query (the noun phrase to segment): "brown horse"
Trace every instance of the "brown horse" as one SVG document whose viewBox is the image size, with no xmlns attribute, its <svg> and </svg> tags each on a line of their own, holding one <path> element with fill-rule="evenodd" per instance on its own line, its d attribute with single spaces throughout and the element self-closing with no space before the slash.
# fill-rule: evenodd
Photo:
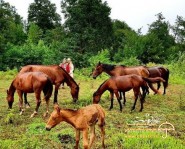
<svg viewBox="0 0 185 149">
<path fill-rule="evenodd" d="M 168 69 L 161 66 L 157 66 L 153 67 L 146 67 L 148 70 L 150 75 L 148 76 L 152 78 L 156 77 L 160 77 L 164 79 L 165 81 L 164 83 L 163 81 L 164 92 L 163 90 L 163 95 L 166 94 L 166 89 L 168 86 L 169 74 L 169 70 Z M 159 81 L 157 84 L 157 90 L 159 90 L 160 86 L 161 86 Z"/>
<path fill-rule="evenodd" d="M 109 109 L 110 111 L 113 107 L 113 98 L 114 94 L 116 95 L 118 102 L 120 106 L 120 111 L 122 111 L 122 105 L 120 101 L 121 100 L 119 95 L 118 92 L 124 92 L 124 93 L 132 89 L 133 89 L 135 100 L 134 104 L 131 110 L 131 111 L 135 109 L 136 101 L 137 103 L 138 96 L 140 96 L 140 100 L 141 106 L 140 110 L 141 112 L 143 108 L 143 104 L 147 91 L 148 93 L 148 87 L 146 82 L 148 82 L 152 83 L 160 81 L 164 81 L 163 79 L 159 77 L 155 78 L 148 78 L 142 77 L 138 75 L 132 74 L 133 75 L 128 75 L 122 76 L 112 77 L 107 80 L 101 84 L 99 88 L 97 90 L 93 95 L 93 103 L 99 103 L 102 94 L 107 90 L 110 92 L 111 105 Z M 140 87 L 141 87 L 143 91 L 143 95 L 141 95 L 140 91 Z"/>
<path fill-rule="evenodd" d="M 120 76 L 134 74 L 144 77 L 148 78 L 150 74 L 149 73 L 148 69 L 144 66 L 135 66 L 129 67 L 122 65 L 118 65 L 104 64 L 100 62 L 96 65 L 96 66 L 93 72 L 92 73 L 93 78 L 96 79 L 96 77 L 100 75 L 103 71 L 104 72 L 111 76 Z M 152 83 L 148 83 L 149 87 L 153 90 L 155 94 L 158 93 L 158 89 L 157 91 L 153 86 Z M 125 94 L 123 92 L 124 101 L 124 105 L 126 101 L 125 97 Z M 121 92 L 120 94 L 121 98 L 122 98 Z"/>
<path fill-rule="evenodd" d="M 49 98 L 51 97 L 53 88 L 52 83 L 49 77 L 45 74 L 41 72 L 28 72 L 26 73 L 18 74 L 14 80 L 12 82 L 9 88 L 9 90 L 7 90 L 7 99 L 9 107 L 11 109 L 14 101 L 14 94 L 17 89 L 17 91 L 18 95 L 20 104 L 19 103 L 20 109 L 20 116 L 24 110 L 23 107 L 23 99 L 22 97 L 23 93 L 33 93 L 34 91 L 35 95 L 37 104 L 34 113 L 30 116 L 32 117 L 37 114 L 41 101 L 41 91 L 43 91 L 44 95 L 44 99 L 46 102 L 47 111 L 46 114 L 48 113 L 49 109 Z"/>
<path fill-rule="evenodd" d="M 105 132 L 104 128 L 105 124 L 105 113 L 103 109 L 100 105 L 96 104 L 92 104 L 92 105 L 87 106 L 77 110 L 65 109 L 60 109 L 58 105 L 55 105 L 54 111 L 52 113 L 46 125 L 46 130 L 50 130 L 58 124 L 64 121 L 70 124 L 75 128 L 76 132 L 76 144 L 75 149 L 78 149 L 78 146 L 80 138 L 80 131 L 83 131 L 83 145 L 84 149 L 92 148 L 91 147 L 95 138 L 95 126 L 97 122 L 101 130 L 102 140 L 102 147 L 105 148 L 104 141 Z M 91 134 L 90 139 L 90 143 L 88 143 L 88 129 L 90 126 L 90 132 Z"/>
<path fill-rule="evenodd" d="M 78 100 L 79 88 L 79 87 L 72 77 L 62 68 L 57 65 L 47 65 L 49 66 L 41 65 L 29 65 L 22 67 L 22 68 L 19 73 L 30 72 L 38 71 L 42 72 L 46 74 L 51 78 L 52 82 L 55 86 L 54 97 L 54 103 L 58 103 L 57 102 L 58 91 L 61 83 L 66 82 L 67 84 L 71 89 L 71 94 L 73 98 L 74 103 L 75 102 Z"/>
</svg>

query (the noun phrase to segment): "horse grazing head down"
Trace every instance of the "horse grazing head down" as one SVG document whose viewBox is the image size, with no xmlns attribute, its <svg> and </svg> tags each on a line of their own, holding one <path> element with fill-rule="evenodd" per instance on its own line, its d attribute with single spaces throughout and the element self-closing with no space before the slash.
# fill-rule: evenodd
<svg viewBox="0 0 185 149">
<path fill-rule="evenodd" d="M 96 66 L 93 72 L 92 73 L 93 78 L 96 79 L 97 75 L 98 76 L 103 72 L 103 68 L 101 62 L 99 62 Z"/>
<path fill-rule="evenodd" d="M 78 85 L 76 86 L 71 88 L 71 93 L 73 100 L 73 102 L 76 102 L 78 100 L 79 90 L 79 86 Z"/>
<path fill-rule="evenodd" d="M 14 100 L 14 96 L 11 95 L 8 89 L 7 91 L 7 97 L 6 97 L 8 104 L 9 108 L 12 109 L 12 107 Z"/>
<path fill-rule="evenodd" d="M 100 100 L 101 95 L 96 92 L 94 92 L 93 97 L 93 104 L 98 104 Z"/>
</svg>

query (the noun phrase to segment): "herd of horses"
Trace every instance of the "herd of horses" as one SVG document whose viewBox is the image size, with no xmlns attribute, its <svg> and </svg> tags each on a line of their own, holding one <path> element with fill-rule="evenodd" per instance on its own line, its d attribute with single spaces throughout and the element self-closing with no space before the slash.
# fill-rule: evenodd
<svg viewBox="0 0 185 149">
<path fill-rule="evenodd" d="M 78 101 L 79 90 L 79 86 L 71 76 L 62 68 L 57 65 L 29 65 L 22 67 L 17 75 L 12 82 L 7 92 L 7 99 L 9 108 L 13 108 L 12 107 L 14 100 L 14 95 L 15 91 L 17 91 L 19 98 L 20 115 L 24 112 L 23 103 L 23 94 L 24 96 L 24 101 L 27 106 L 29 106 L 27 99 L 27 93 L 35 93 L 36 102 L 36 106 L 35 110 L 31 115 L 32 118 L 37 114 L 41 101 L 41 92 L 43 91 L 44 95 L 44 99 L 46 102 L 46 112 L 44 115 L 48 115 L 49 105 L 49 100 L 52 95 L 53 89 L 53 85 L 55 86 L 54 95 L 54 99 L 53 101 L 55 106 L 46 125 L 46 130 L 49 130 L 54 127 L 60 122 L 65 121 L 73 126 L 76 130 L 76 144 L 75 148 L 79 148 L 78 147 L 80 136 L 80 131 L 83 131 L 83 144 L 84 148 L 90 148 L 94 141 L 95 133 L 95 125 L 97 122 L 101 129 L 102 141 L 102 147 L 105 148 L 104 141 L 105 129 L 104 131 L 105 119 L 105 114 L 103 108 L 98 104 L 103 93 L 107 90 L 110 92 L 110 98 L 111 100 L 110 111 L 113 107 L 113 99 L 115 94 L 120 107 L 120 111 L 122 111 L 122 107 L 121 100 L 123 95 L 124 100 L 123 105 L 125 105 L 126 100 L 125 96 L 125 92 L 133 89 L 135 102 L 131 110 L 134 110 L 139 96 L 141 105 L 140 111 L 144 110 L 143 109 L 143 104 L 145 100 L 146 94 L 149 93 L 149 86 L 154 92 L 154 94 L 159 94 L 160 82 L 162 82 L 164 89 L 163 94 L 166 94 L 166 89 L 168 85 L 169 74 L 169 70 L 161 66 L 155 67 L 137 66 L 133 67 L 129 67 L 122 65 L 116 65 L 104 64 L 99 62 L 96 66 L 92 73 L 92 76 L 94 79 L 98 76 L 103 72 L 107 73 L 110 77 L 109 79 L 105 80 L 93 94 L 93 104 L 82 108 L 77 110 L 67 109 L 60 109 L 57 103 L 58 101 L 57 97 L 59 88 L 61 84 L 65 82 L 70 88 L 72 92 L 70 92 L 74 102 Z M 88 145 L 88 130 L 89 126 L 91 135 L 90 139 L 90 143 Z M 153 83 L 157 83 L 157 89 L 154 88 Z M 141 93 L 140 88 L 142 91 Z"/>
</svg>

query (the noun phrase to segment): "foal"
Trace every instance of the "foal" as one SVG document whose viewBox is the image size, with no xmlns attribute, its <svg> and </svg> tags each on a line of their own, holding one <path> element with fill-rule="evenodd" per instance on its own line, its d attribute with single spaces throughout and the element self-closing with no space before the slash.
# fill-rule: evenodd
<svg viewBox="0 0 185 149">
<path fill-rule="evenodd" d="M 51 114 L 51 115 L 46 125 L 46 130 L 50 130 L 58 124 L 63 121 L 64 121 L 70 124 L 75 128 L 76 132 L 76 144 L 75 149 L 79 149 L 78 148 L 80 137 L 80 131 L 83 131 L 83 145 L 84 149 L 90 149 L 94 141 L 95 137 L 95 126 L 97 122 L 101 130 L 102 140 L 102 147 L 105 148 L 104 141 L 105 132 L 104 128 L 105 124 L 105 113 L 102 107 L 98 104 L 93 104 L 88 106 L 87 106 L 77 110 L 67 109 L 59 109 L 61 108 L 57 105 L 55 105 L 54 110 Z M 90 126 L 90 131 L 91 135 L 90 138 L 90 142 L 88 146 L 88 129 Z"/>
</svg>

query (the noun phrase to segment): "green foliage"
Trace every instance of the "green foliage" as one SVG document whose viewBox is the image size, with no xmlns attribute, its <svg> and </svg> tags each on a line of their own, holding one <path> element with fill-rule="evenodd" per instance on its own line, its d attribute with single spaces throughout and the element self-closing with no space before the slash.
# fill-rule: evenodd
<svg viewBox="0 0 185 149">
<path fill-rule="evenodd" d="M 61 21 L 60 15 L 56 13 L 56 5 L 52 3 L 48 0 L 34 0 L 34 2 L 30 4 L 28 11 L 28 22 L 30 26 L 30 23 L 34 23 L 38 25 L 44 32 L 44 34 L 46 30 L 55 28 L 56 27 L 60 24 L 60 19 Z"/>
<path fill-rule="evenodd" d="M 66 29 L 70 31 L 68 35 L 71 39 L 74 45 L 73 50 L 82 54 L 86 52 L 93 54 L 96 54 L 99 50 L 104 49 L 111 45 L 112 31 L 112 26 L 110 16 L 109 18 L 110 12 L 110 8 L 108 7 L 106 2 L 104 3 L 103 4 L 101 0 L 78 0 L 80 1 L 74 0 L 62 0 L 61 6 L 66 20 L 65 24 L 64 24 Z"/>
<path fill-rule="evenodd" d="M 99 61 L 103 63 L 110 63 L 109 56 L 110 58 L 110 53 L 109 52 L 106 48 L 105 50 L 100 51 L 102 52 L 97 52 L 99 53 L 95 56 L 90 57 L 89 60 L 88 60 L 91 66 L 95 66 Z"/>
</svg>

